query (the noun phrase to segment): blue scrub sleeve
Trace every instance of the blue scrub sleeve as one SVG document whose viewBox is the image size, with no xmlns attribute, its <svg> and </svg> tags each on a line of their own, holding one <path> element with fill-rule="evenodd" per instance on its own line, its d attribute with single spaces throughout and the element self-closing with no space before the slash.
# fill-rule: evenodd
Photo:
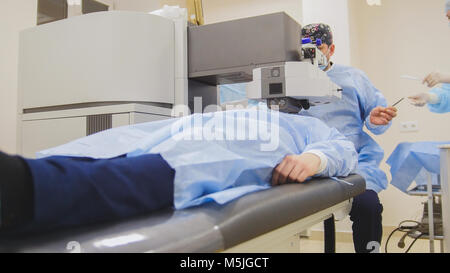
<svg viewBox="0 0 450 273">
<path fill-rule="evenodd" d="M 439 103 L 435 104 L 428 104 L 428 107 L 431 112 L 438 113 L 446 113 L 450 112 L 450 84 L 443 84 L 442 87 L 438 87 L 431 90 L 430 92 L 435 94 L 438 95 L 439 99 Z"/>
<path fill-rule="evenodd" d="M 359 98 L 361 105 L 362 114 L 365 121 L 365 125 L 369 131 L 376 135 L 380 135 L 387 131 L 391 125 L 391 121 L 388 125 L 383 125 L 379 126 L 377 125 L 373 125 L 370 121 L 370 114 L 373 109 L 379 106 L 387 107 L 387 102 L 382 93 L 376 88 L 374 86 L 364 72 L 358 70 L 358 73 L 354 77 L 355 84 L 359 90 L 361 94 Z"/>
<path fill-rule="evenodd" d="M 327 157 L 328 163 L 324 171 L 317 175 L 323 177 L 344 177 L 349 175 L 355 171 L 358 163 L 358 155 L 353 143 L 345 138 L 345 137 L 334 128 L 330 128 L 322 122 L 318 120 L 318 123 L 313 130 L 308 130 L 309 134 L 309 143 L 305 148 L 304 153 L 313 150 L 319 150 Z"/>
</svg>

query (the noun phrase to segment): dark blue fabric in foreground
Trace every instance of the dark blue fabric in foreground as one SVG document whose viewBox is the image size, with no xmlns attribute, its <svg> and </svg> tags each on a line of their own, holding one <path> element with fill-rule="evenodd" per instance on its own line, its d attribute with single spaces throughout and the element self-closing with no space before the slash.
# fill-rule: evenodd
<svg viewBox="0 0 450 273">
<path fill-rule="evenodd" d="M 149 154 L 132 158 L 118 157 L 120 158 L 95 160 L 86 158 L 52 157 L 35 160 L 26 160 L 32 173 L 34 186 L 34 218 L 31 229 L 37 230 L 81 225 L 130 217 L 168 207 L 173 205 L 173 184 L 175 172 L 159 154 Z"/>
</svg>

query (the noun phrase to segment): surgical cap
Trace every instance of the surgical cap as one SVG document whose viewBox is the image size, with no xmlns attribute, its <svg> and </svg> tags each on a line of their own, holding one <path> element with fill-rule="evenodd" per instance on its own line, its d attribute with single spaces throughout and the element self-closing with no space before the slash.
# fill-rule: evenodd
<svg viewBox="0 0 450 273">
<path fill-rule="evenodd" d="M 447 13 L 450 9 L 450 0 L 447 0 L 446 5 L 446 11 Z"/>
<path fill-rule="evenodd" d="M 329 46 L 333 44 L 333 35 L 330 26 L 322 23 L 318 24 L 312 24 L 305 26 L 302 30 L 302 34 L 303 38 L 312 38 L 312 40 L 314 40 L 321 39 L 323 43 L 325 43 Z"/>
</svg>

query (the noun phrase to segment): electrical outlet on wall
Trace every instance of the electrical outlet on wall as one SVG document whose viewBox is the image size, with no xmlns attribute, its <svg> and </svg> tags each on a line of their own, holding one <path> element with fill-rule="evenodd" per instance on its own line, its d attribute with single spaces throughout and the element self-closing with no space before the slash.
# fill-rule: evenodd
<svg viewBox="0 0 450 273">
<path fill-rule="evenodd" d="M 418 121 L 410 121 L 406 122 L 402 122 L 400 125 L 400 131 L 403 132 L 415 132 L 419 131 Z"/>
</svg>

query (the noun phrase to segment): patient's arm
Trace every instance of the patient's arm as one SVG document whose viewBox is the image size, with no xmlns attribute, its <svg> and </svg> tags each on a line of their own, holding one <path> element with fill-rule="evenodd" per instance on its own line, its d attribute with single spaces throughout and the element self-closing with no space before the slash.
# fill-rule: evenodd
<svg viewBox="0 0 450 273">
<path fill-rule="evenodd" d="M 347 176 L 357 168 L 358 156 L 353 143 L 346 138 L 334 128 L 330 128 L 318 119 L 313 119 L 311 125 L 308 129 L 308 134 L 305 138 L 305 146 L 301 155 L 288 155 L 283 160 L 274 170 L 272 176 L 272 184 L 277 185 L 296 182 L 300 183 L 313 176 L 330 177 L 334 177 Z"/>
</svg>

